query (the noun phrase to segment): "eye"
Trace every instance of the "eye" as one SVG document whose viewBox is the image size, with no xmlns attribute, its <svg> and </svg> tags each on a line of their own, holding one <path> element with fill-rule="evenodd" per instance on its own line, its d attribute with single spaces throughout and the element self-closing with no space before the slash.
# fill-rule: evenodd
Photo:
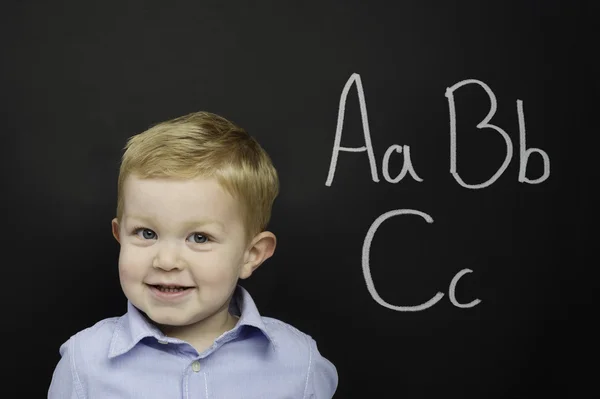
<svg viewBox="0 0 600 399">
<path fill-rule="evenodd" d="M 137 235 L 139 235 L 140 231 L 142 234 L 141 238 L 149 240 L 157 238 L 156 237 L 156 233 L 149 229 L 140 227 L 141 228 L 135 228 L 134 230 L 134 234 Z"/>
<path fill-rule="evenodd" d="M 194 240 L 195 243 L 205 243 L 209 241 L 209 238 L 205 234 L 197 232 L 196 232 L 189 236 Z"/>
</svg>

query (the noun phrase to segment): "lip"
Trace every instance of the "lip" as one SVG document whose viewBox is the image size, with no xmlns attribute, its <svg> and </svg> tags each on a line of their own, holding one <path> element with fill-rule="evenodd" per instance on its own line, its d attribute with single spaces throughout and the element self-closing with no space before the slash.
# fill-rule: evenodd
<svg viewBox="0 0 600 399">
<path fill-rule="evenodd" d="M 191 294 L 191 292 L 195 290 L 195 287 L 191 287 L 183 291 L 179 292 L 162 292 L 157 288 L 149 284 L 148 287 L 153 296 L 161 300 L 171 301 L 175 301 L 180 300 Z"/>
</svg>

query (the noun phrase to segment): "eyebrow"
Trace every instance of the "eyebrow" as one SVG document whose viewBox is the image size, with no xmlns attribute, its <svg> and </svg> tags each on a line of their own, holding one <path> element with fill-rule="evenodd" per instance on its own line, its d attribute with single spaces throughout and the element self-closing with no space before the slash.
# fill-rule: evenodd
<svg viewBox="0 0 600 399">
<path fill-rule="evenodd" d="M 224 225 L 220 222 L 216 220 L 210 219 L 204 219 L 206 220 L 194 221 L 188 221 L 183 224 L 184 228 L 198 227 L 210 225 L 214 225 L 221 229 L 222 231 L 226 230 Z M 128 215 L 125 219 L 133 219 L 138 220 L 147 224 L 154 224 L 155 220 L 151 217 L 147 217 L 139 215 Z"/>
</svg>

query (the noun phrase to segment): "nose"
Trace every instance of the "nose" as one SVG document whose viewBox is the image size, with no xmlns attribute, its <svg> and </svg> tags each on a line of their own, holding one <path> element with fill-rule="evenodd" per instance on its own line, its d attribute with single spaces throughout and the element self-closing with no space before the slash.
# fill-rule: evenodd
<svg viewBox="0 0 600 399">
<path fill-rule="evenodd" d="M 180 256 L 180 251 L 178 245 L 174 243 L 162 242 L 159 246 L 157 253 L 153 260 L 153 267 L 162 269 L 168 271 L 174 269 L 182 269 L 184 263 Z"/>
</svg>

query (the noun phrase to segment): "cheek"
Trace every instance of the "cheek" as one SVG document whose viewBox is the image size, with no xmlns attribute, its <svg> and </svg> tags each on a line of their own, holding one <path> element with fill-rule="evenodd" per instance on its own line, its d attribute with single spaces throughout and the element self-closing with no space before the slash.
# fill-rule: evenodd
<svg viewBox="0 0 600 399">
<path fill-rule="evenodd" d="M 119 277 L 122 282 L 128 282 L 134 280 L 136 274 L 134 270 L 130 267 L 121 263 L 119 263 Z"/>
<path fill-rule="evenodd" d="M 239 273 L 241 260 L 239 256 L 225 253 L 227 254 L 216 254 L 213 256 L 208 256 L 201 259 L 197 259 L 193 262 L 197 265 L 194 269 L 194 274 L 197 280 L 209 283 L 219 283 L 236 277 Z"/>
<path fill-rule="evenodd" d="M 124 248 L 120 251 L 119 260 L 119 265 L 118 263 L 119 275 L 121 281 L 126 281 L 137 280 L 142 276 L 143 272 L 142 263 L 138 255 L 137 257 L 135 251 L 130 251 Z"/>
</svg>

